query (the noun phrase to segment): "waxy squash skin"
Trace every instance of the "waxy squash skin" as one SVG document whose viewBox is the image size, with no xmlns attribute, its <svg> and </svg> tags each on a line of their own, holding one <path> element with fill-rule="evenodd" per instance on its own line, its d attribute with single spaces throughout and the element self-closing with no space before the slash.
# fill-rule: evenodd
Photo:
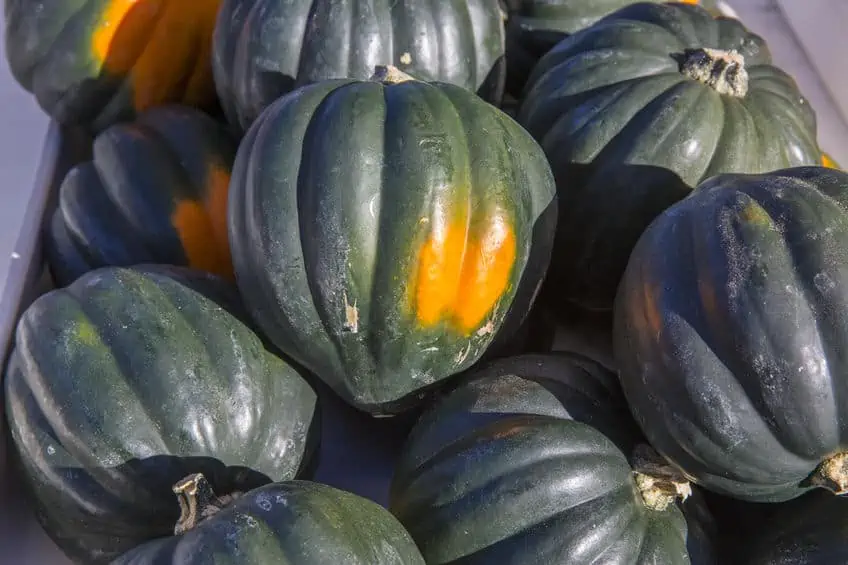
<svg viewBox="0 0 848 565">
<path fill-rule="evenodd" d="M 59 189 L 59 198 L 46 235 L 46 250 L 51 272 L 58 285 L 67 285 L 84 273 L 100 267 L 153 263 L 185 266 L 213 273 L 229 279 L 233 278 L 227 230 L 227 198 L 231 169 L 237 145 L 221 124 L 198 110 L 180 106 L 163 106 L 144 112 L 135 122 L 111 126 L 94 139 L 92 160 L 83 162 L 69 171 Z"/>
<path fill-rule="evenodd" d="M 425 565 L 423 558 L 409 535 L 392 515 L 374 502 L 332 487 L 312 482 L 295 480 L 263 486 L 238 497 L 209 518 L 201 521 L 186 533 L 149 542 L 116 559 L 112 565 L 414 565 Z"/>
<path fill-rule="evenodd" d="M 250 129 L 239 148 L 232 176 L 229 213 L 230 238 L 238 286 L 257 325 L 279 349 L 330 385 L 347 402 L 369 412 L 398 412 L 412 405 L 423 390 L 471 366 L 496 339 L 511 337 L 525 317 L 547 268 L 555 225 L 555 191 L 549 167 L 538 145 L 511 119 L 470 92 L 454 85 L 390 78 L 383 81 L 333 80 L 310 85 L 276 101 Z"/>
<path fill-rule="evenodd" d="M 279 97 L 300 86 L 321 80 L 346 78 L 368 79 L 377 65 L 392 65 L 422 80 L 442 81 L 467 88 L 495 104 L 501 103 L 505 77 L 503 15 L 496 0 L 224 0 L 214 35 L 213 67 L 217 91 L 228 120 L 244 131 L 263 109 Z"/>
<path fill-rule="evenodd" d="M 507 1 L 508 17 L 506 29 L 507 77 L 506 89 L 509 93 L 519 97 L 533 68 L 540 58 L 565 37 L 591 25 L 603 17 L 621 8 L 633 3 L 633 0 L 515 0 L 511 2 Z M 685 4 L 703 5 L 716 15 L 719 13 L 713 1 L 683 0 Z"/>
<path fill-rule="evenodd" d="M 761 175 L 719 175 L 702 184 L 693 194 L 661 215 L 642 236 L 630 259 L 615 305 L 614 347 L 623 388 L 634 416 L 652 445 L 695 482 L 718 493 L 756 502 L 775 502 L 797 497 L 817 485 L 842 493 L 848 486 L 844 451 L 848 450 L 848 386 L 845 350 L 848 331 L 848 173 L 821 167 L 802 167 Z"/>
<path fill-rule="evenodd" d="M 214 111 L 217 106 L 211 63 L 212 38 L 220 0 L 7 0 L 5 4 L 6 54 L 13 75 L 22 87 L 34 94 L 41 107 L 59 123 L 84 127 L 94 134 L 119 121 L 131 120 L 138 113 L 150 108 L 175 102 Z"/>
<path fill-rule="evenodd" d="M 709 541 L 689 537 L 685 517 L 674 503 L 664 509 L 650 510 L 643 502 L 628 460 L 640 436 L 628 413 L 614 373 L 588 358 L 573 354 L 523 355 L 499 360 L 468 376 L 424 413 L 410 435 L 398 461 L 393 481 L 389 508 L 409 530 L 429 565 L 462 565 L 585 564 L 635 565 L 714 564 Z M 697 556 L 688 556 L 690 544 Z"/>
<path fill-rule="evenodd" d="M 788 167 L 820 164 L 821 153 L 817 145 L 815 115 L 790 76 L 773 66 L 767 44 L 736 20 L 714 17 L 697 5 L 638 3 L 626 7 L 562 41 L 539 62 L 530 78 L 518 119 L 544 147 L 556 177 L 560 200 L 559 226 L 550 276 L 551 296 L 560 303 L 566 300 L 588 309 L 609 310 L 628 258 L 639 236 L 658 214 L 688 194 L 700 181 L 719 173 L 761 173 Z"/>
<path fill-rule="evenodd" d="M 813 492 L 790 502 L 777 505 L 768 520 L 759 522 L 756 535 L 748 539 L 746 559 L 740 562 L 746 565 L 816 565 L 839 564 L 848 562 L 848 545 L 845 537 L 848 530 L 848 499 L 820 492 Z"/>
<path fill-rule="evenodd" d="M 103 564 L 148 540 L 171 534 L 180 512 L 171 488 L 174 483 L 192 473 L 202 472 L 220 494 L 249 490 L 272 481 L 298 478 L 310 466 L 320 432 L 315 392 L 295 370 L 265 350 L 259 338 L 229 312 L 205 296 L 229 296 L 222 281 L 204 284 L 205 274 L 177 270 L 173 279 L 164 266 L 150 269 L 105 268 L 88 273 L 67 288 L 52 291 L 36 300 L 24 313 L 18 326 L 15 345 L 5 376 L 6 417 L 40 525 L 70 558 L 86 564 Z"/>
</svg>

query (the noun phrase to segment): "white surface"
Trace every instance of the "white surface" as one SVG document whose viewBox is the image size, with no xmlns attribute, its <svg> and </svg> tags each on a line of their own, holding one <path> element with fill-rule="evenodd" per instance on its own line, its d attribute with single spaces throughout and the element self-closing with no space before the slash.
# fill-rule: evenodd
<svg viewBox="0 0 848 565">
<path fill-rule="evenodd" d="M 35 174 L 49 121 L 30 94 L 20 88 L 11 76 L 5 56 L 5 41 L 0 41 L 0 295 L 2 297 L 10 264 L 14 260 L 12 254 L 23 223 L 24 213 L 33 190 Z M 5 31 L 0 18 L 0 33 Z"/>
<path fill-rule="evenodd" d="M 845 29 L 848 24 L 848 0 L 776 0 L 782 12 L 810 60 L 814 68 L 823 79 L 844 121 L 848 121 L 848 72 L 848 63 L 845 58 L 848 53 L 848 34 Z"/>
</svg>

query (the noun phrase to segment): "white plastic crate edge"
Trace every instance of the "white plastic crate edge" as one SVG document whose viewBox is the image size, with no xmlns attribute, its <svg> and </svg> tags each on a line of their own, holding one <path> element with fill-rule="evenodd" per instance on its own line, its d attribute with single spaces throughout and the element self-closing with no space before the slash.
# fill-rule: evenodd
<svg viewBox="0 0 848 565">
<path fill-rule="evenodd" d="M 24 219 L 21 230 L 14 246 L 7 276 L 0 301 L 0 345 L 2 345 L 0 360 L 5 368 L 5 363 L 13 344 L 16 323 L 21 312 L 34 298 L 28 290 L 34 288 L 42 271 L 43 261 L 41 246 L 41 228 L 49 197 L 55 182 L 56 169 L 61 141 L 60 128 L 55 122 L 50 122 L 40 158 L 33 191 L 24 213 Z M 6 454 L 6 441 L 0 441 L 0 483 L 4 483 L 7 459 Z M 5 417 L 0 419 L 0 428 L 5 439 Z M 4 404 L 0 404 L 0 414 L 4 411 Z M 4 397 L 0 388 L 0 400 Z"/>
<path fill-rule="evenodd" d="M 72 133 L 51 121 L 46 134 L 31 196 L 24 213 L 24 220 L 16 241 L 0 303 L 0 360 L 3 368 L 13 345 L 16 325 L 20 315 L 43 290 L 39 283 L 46 270 L 42 248 L 42 231 L 52 200 L 65 173 L 76 161 L 84 148 L 72 144 L 85 142 L 80 135 Z M 4 389 L 0 386 L 0 557 L 0 562 L 27 565 L 66 565 L 70 564 L 36 522 L 22 495 L 18 478 L 12 470 L 6 429 Z M 0 370 L 0 384 L 3 374 Z"/>
</svg>

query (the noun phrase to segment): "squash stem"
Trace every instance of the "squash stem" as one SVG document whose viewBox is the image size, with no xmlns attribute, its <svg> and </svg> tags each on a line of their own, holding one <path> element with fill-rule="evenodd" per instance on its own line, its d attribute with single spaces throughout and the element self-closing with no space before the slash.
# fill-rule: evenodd
<svg viewBox="0 0 848 565">
<path fill-rule="evenodd" d="M 187 532 L 196 527 L 199 523 L 215 514 L 224 508 L 242 493 L 235 492 L 222 497 L 218 497 L 202 473 L 196 473 L 184 478 L 173 486 L 173 491 L 177 496 L 181 511 L 181 515 L 176 524 L 174 530 L 174 535 L 180 535 Z"/>
<path fill-rule="evenodd" d="M 813 476 L 811 481 L 813 485 L 825 488 L 832 491 L 837 495 L 843 495 L 848 494 L 848 453 L 838 453 L 824 460 L 819 466 Z"/>
<path fill-rule="evenodd" d="M 374 74 L 371 76 L 370 80 L 374 82 L 381 82 L 385 84 L 399 84 L 403 82 L 412 81 L 416 80 L 412 76 L 391 65 L 376 65 Z"/>
<path fill-rule="evenodd" d="M 664 511 L 677 499 L 684 500 L 692 494 L 690 483 L 681 472 L 660 457 L 653 449 L 646 445 L 640 444 L 635 447 L 632 464 L 635 483 L 641 495 L 644 504 L 649 510 Z"/>
<path fill-rule="evenodd" d="M 686 49 L 682 56 L 678 58 L 682 74 L 713 88 L 720 94 L 741 98 L 747 94 L 749 78 L 745 65 L 744 56 L 734 50 L 727 51 L 707 48 Z"/>
</svg>

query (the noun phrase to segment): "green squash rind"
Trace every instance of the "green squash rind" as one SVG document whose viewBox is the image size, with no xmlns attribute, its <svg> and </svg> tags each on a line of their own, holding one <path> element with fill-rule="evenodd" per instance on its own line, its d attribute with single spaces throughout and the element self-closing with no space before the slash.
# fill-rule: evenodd
<svg viewBox="0 0 848 565">
<path fill-rule="evenodd" d="M 798 497 L 813 487 L 812 480 L 820 462 L 848 447 L 845 422 L 848 411 L 843 348 L 848 336 L 848 173 L 823 167 L 799 167 L 762 175 L 718 175 L 700 185 L 689 197 L 660 215 L 641 237 L 629 261 L 615 304 L 614 348 L 622 385 L 634 416 L 651 444 L 696 483 L 719 494 L 756 502 L 778 502 Z"/>
<path fill-rule="evenodd" d="M 630 463 L 619 447 L 588 421 L 616 439 L 625 450 L 633 446 L 635 437 L 623 426 L 632 425 L 624 405 L 615 401 L 619 394 L 613 373 L 583 356 L 563 354 L 523 356 L 496 361 L 450 392 L 424 413 L 408 439 L 393 477 L 389 508 L 412 534 L 429 565 L 511 563 L 545 563 L 580 564 L 598 562 L 662 565 L 689 564 L 686 520 L 674 505 L 663 511 L 650 511 L 644 506 L 634 482 Z"/>
<path fill-rule="evenodd" d="M 848 500 L 844 497 L 836 497 L 824 492 L 814 492 L 787 503 L 770 505 L 773 509 L 767 519 L 762 521 L 753 536 L 747 539 L 742 553 L 745 565 L 809 565 L 845 563 L 848 559 L 848 546 L 845 542 L 845 533 L 848 528 Z"/>
<path fill-rule="evenodd" d="M 306 481 L 288 481 L 267 485 L 249 492 L 186 534 L 153 541 L 132 550 L 115 560 L 112 565 L 264 565 L 291 563 L 297 565 L 424 565 L 424 560 L 409 535 L 392 515 L 374 502 L 332 487 Z"/>
<path fill-rule="evenodd" d="M 419 392 L 471 366 L 492 343 L 511 337 L 525 317 L 547 270 L 555 221 L 556 198 L 550 168 L 537 144 L 510 118 L 465 89 L 448 84 L 407 81 L 397 85 L 336 79 L 307 86 L 276 101 L 248 131 L 239 149 L 232 177 L 229 216 L 230 239 L 238 285 L 256 323 L 279 349 L 330 385 L 343 399 L 363 410 L 395 413 L 415 403 Z M 411 311 L 409 293 L 430 220 L 455 209 L 454 200 L 477 214 L 496 209 L 507 215 L 515 234 L 516 258 L 509 276 L 509 285 L 477 329 L 465 337 L 444 323 L 422 328 Z"/>
<path fill-rule="evenodd" d="M 611 13 L 634 2 L 630 0 L 519 0 L 506 7 L 509 13 L 506 28 L 507 75 L 506 91 L 519 98 L 537 62 L 560 41 L 570 35 L 590 26 Z M 714 0 L 702 0 L 698 3 L 715 16 L 724 15 L 725 9 Z"/>
<path fill-rule="evenodd" d="M 15 347 L 5 374 L 6 417 L 39 522 L 68 556 L 86 563 L 104 563 L 143 542 L 170 533 L 180 511 L 170 487 L 193 472 L 203 472 L 218 491 L 247 490 L 274 480 L 294 479 L 310 464 L 320 432 L 315 391 L 291 367 L 265 350 L 260 339 L 222 307 L 177 281 L 181 276 L 193 286 L 203 286 L 203 277 L 178 271 L 175 279 L 160 272 L 109 268 L 90 272 L 65 289 L 55 290 L 37 299 L 19 321 Z M 213 287 L 208 290 L 213 297 L 221 289 Z"/>
<path fill-rule="evenodd" d="M 629 255 L 640 234 L 660 212 L 687 195 L 700 181 L 719 173 L 760 173 L 787 167 L 819 164 L 821 153 L 817 146 L 815 115 L 790 76 L 773 66 L 766 42 L 734 19 L 714 18 L 702 7 L 673 4 L 635 3 L 560 42 L 534 68 L 517 118 L 541 144 L 552 164 L 560 198 L 557 240 L 549 278 L 552 300 L 571 302 L 588 309 L 609 310 Z M 681 74 L 678 57 L 686 48 L 736 49 L 744 58 L 750 82 L 745 98 L 732 98 Z"/>
<path fill-rule="evenodd" d="M 286 2 L 275 0 L 223 0 L 214 36 L 213 65 L 216 87 L 230 124 L 244 130 L 277 98 L 303 85 L 327 79 L 368 79 L 377 65 L 393 65 L 420 79 L 448 82 L 476 92 L 492 103 L 500 104 L 505 80 L 503 17 L 496 0 L 380 0 L 365 2 L 346 0 L 297 0 Z"/>
</svg>

